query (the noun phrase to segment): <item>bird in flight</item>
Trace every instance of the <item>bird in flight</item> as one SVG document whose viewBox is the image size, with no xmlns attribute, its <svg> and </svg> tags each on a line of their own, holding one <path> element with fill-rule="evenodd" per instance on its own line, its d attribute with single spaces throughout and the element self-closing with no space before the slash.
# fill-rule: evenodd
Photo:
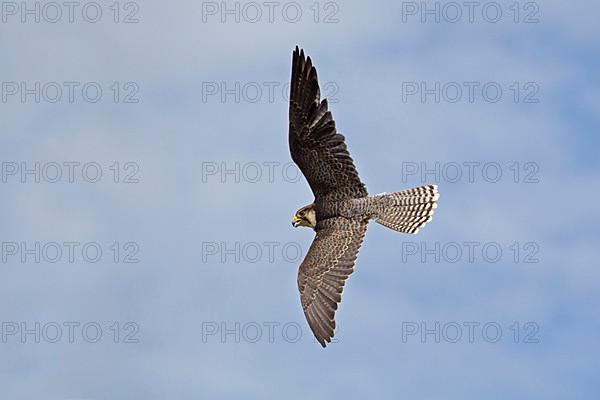
<svg viewBox="0 0 600 400">
<path fill-rule="evenodd" d="M 439 197 L 437 185 L 426 185 L 393 193 L 369 196 L 366 187 L 360 179 L 346 145 L 344 136 L 338 132 L 326 99 L 321 100 L 317 74 L 310 57 L 305 58 L 304 51 L 296 47 L 293 53 L 289 111 L 289 145 L 292 158 L 304 175 L 315 197 L 314 202 L 298 210 L 292 218 L 292 226 L 312 227 L 316 235 L 309 250 L 299 268 L 297 280 L 302 307 L 309 325 L 318 342 L 324 347 L 333 337 L 336 325 L 335 315 L 346 280 L 353 271 L 356 258 L 364 237 L 370 219 L 398 232 L 415 234 L 431 219 Z"/>
</svg>

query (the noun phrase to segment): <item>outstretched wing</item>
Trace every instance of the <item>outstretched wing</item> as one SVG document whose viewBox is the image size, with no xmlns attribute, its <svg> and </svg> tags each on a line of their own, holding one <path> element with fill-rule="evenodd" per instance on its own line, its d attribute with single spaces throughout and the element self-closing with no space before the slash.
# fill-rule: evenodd
<svg viewBox="0 0 600 400">
<path fill-rule="evenodd" d="M 320 101 L 320 93 L 316 70 L 312 64 L 310 57 L 305 59 L 304 51 L 296 48 L 293 54 L 290 94 L 289 123 L 289 143 L 292 159 L 298 166 L 306 178 L 316 198 L 325 198 L 333 200 L 341 200 L 351 198 L 358 198 L 367 196 L 367 191 L 360 179 L 351 157 L 347 149 L 344 136 L 336 131 L 335 122 L 328 108 L 327 100 Z"/>
<path fill-rule="evenodd" d="M 341 300 L 341 296 L 346 280 L 353 271 L 356 258 L 366 232 L 368 221 L 353 220 L 342 217 L 337 217 L 320 221 L 317 226 L 317 234 L 306 256 L 299 269 L 298 278 L 298 284 L 303 310 L 310 327 L 319 343 L 324 347 L 333 338 L 335 327 L 335 312 Z"/>
</svg>

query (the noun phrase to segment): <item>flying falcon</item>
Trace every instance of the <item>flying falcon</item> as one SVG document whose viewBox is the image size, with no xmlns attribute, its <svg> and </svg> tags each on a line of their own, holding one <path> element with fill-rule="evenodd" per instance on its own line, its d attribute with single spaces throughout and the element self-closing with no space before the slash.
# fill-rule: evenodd
<svg viewBox="0 0 600 400">
<path fill-rule="evenodd" d="M 368 223 L 371 219 L 389 228 L 404 233 L 415 234 L 431 219 L 439 197 L 436 185 L 426 185 L 394 193 L 369 196 L 366 187 L 360 179 L 346 146 L 344 136 L 338 133 L 326 99 L 321 100 L 316 70 L 310 58 L 305 58 L 304 52 L 297 47 L 293 53 L 289 117 L 289 144 L 292 158 L 307 180 L 315 198 L 314 202 L 298 210 L 292 218 L 292 225 L 310 227 L 316 232 L 315 238 L 299 269 L 297 280 L 303 310 L 309 325 L 316 338 L 323 347 L 332 339 L 336 325 L 335 315 L 346 280 L 353 271 L 356 258 L 366 232 Z"/>
</svg>

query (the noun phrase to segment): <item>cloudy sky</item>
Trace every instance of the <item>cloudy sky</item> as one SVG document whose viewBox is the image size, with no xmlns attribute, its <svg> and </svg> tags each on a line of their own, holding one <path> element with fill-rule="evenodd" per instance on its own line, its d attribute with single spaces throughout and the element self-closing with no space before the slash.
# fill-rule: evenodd
<svg viewBox="0 0 600 400">
<path fill-rule="evenodd" d="M 0 4 L 1 237 L 0 294 L 0 395 L 7 399 L 49 399 L 350 398 L 501 399 L 598 398 L 599 274 L 595 258 L 600 214 L 595 204 L 600 180 L 597 157 L 600 93 L 597 20 L 600 4 L 590 1 L 406 2 L 402 1 L 182 2 L 4 2 Z M 287 145 L 287 95 L 292 49 L 301 45 L 317 66 L 321 87 L 370 193 L 390 192 L 427 183 L 438 183 L 442 197 L 433 221 L 416 236 L 403 235 L 372 223 L 337 314 L 336 340 L 324 350 L 314 340 L 301 310 L 296 284 L 296 269 L 312 240 L 313 232 L 289 225 L 294 211 L 313 200 L 308 186 L 290 161 Z"/>
</svg>

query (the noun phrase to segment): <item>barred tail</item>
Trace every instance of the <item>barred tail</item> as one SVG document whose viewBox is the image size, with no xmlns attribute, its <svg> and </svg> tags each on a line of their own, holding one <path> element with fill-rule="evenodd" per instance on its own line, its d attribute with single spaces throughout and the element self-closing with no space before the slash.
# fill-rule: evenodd
<svg viewBox="0 0 600 400">
<path fill-rule="evenodd" d="M 373 218 L 380 224 L 392 229 L 400 232 L 414 234 L 418 233 L 419 229 L 432 219 L 439 195 L 436 185 L 427 185 L 401 191 L 396 193 L 376 195 L 371 197 L 373 203 L 371 207 Z"/>
</svg>

